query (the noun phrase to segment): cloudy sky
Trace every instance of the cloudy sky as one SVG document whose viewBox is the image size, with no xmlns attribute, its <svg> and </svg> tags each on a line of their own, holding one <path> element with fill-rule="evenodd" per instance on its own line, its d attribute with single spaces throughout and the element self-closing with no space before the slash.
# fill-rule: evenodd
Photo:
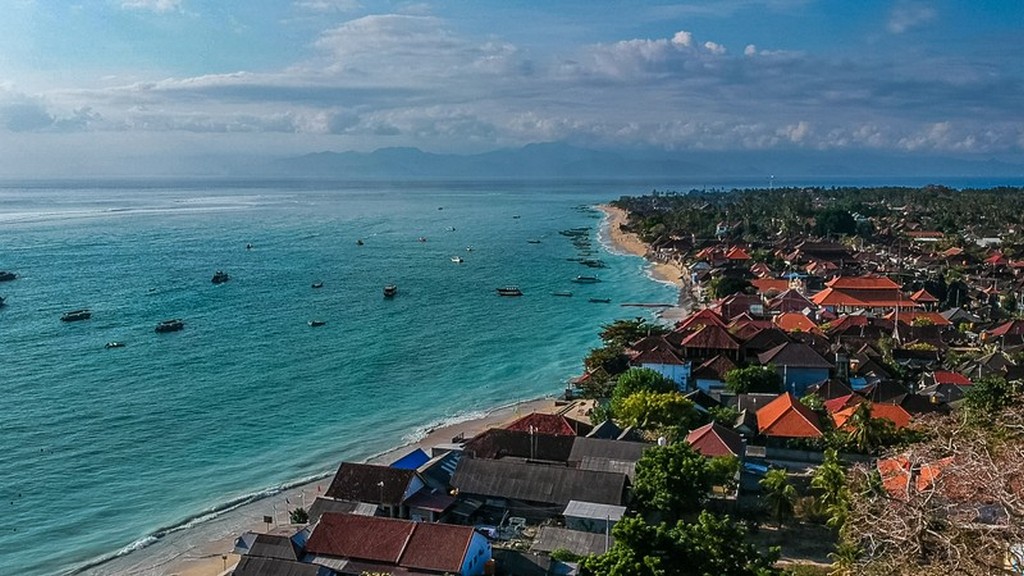
<svg viewBox="0 0 1024 576">
<path fill-rule="evenodd" d="M 125 166 L 186 165 L 190 158 L 236 155 L 290 155 L 323 150 L 369 150 L 390 146 L 415 146 L 434 152 L 471 153 L 552 140 L 610 149 L 729 150 L 799 149 L 897 151 L 1024 161 L 1024 3 L 1019 0 L 699 0 L 668 2 L 580 0 L 469 0 L 460 2 L 345 0 L 6 0 L 0 6 L 0 176 L 60 171 L 114 172 Z"/>
</svg>

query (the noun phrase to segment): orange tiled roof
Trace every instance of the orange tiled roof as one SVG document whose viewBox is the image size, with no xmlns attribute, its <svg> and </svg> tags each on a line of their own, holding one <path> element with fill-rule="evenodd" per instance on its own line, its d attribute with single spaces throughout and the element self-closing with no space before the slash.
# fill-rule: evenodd
<svg viewBox="0 0 1024 576">
<path fill-rule="evenodd" d="M 857 394 L 851 393 L 846 395 L 827 400 L 824 403 L 825 410 L 831 414 L 851 407 L 855 407 L 866 401 L 863 397 Z"/>
<path fill-rule="evenodd" d="M 526 415 L 505 426 L 505 430 L 510 430 L 524 432 L 533 432 L 539 434 L 544 434 L 568 436 L 577 436 L 576 431 L 568 419 L 560 415 L 534 412 Z"/>
<path fill-rule="evenodd" d="M 784 292 L 789 289 L 789 281 L 784 279 L 762 278 L 758 278 L 749 282 L 761 293 L 772 292 L 772 291 L 780 293 Z"/>
<path fill-rule="evenodd" d="M 726 258 L 730 260 L 750 260 L 751 257 L 746 251 L 739 247 L 734 247 L 725 254 Z"/>
<path fill-rule="evenodd" d="M 854 289 L 859 290 L 899 290 L 900 286 L 895 282 L 885 276 L 869 275 L 863 276 L 840 276 L 833 279 L 826 283 L 827 287 L 835 289 L 846 290 Z"/>
<path fill-rule="evenodd" d="M 917 302 L 929 302 L 936 303 L 939 301 L 936 297 L 932 295 L 923 288 L 909 296 L 911 299 Z"/>
<path fill-rule="evenodd" d="M 953 324 L 938 312 L 931 311 L 915 310 L 904 310 L 900 312 L 899 321 L 904 324 L 913 324 L 915 320 L 921 319 L 929 321 L 934 325 L 939 326 L 947 326 Z M 887 320 L 895 321 L 896 316 L 895 312 L 891 312 L 883 317 Z"/>
<path fill-rule="evenodd" d="M 741 436 L 736 432 L 716 422 L 712 422 L 691 431 L 686 438 L 686 442 L 697 452 L 707 457 L 730 456 L 742 456 L 744 452 L 744 445 Z"/>
<path fill-rule="evenodd" d="M 682 331 L 691 327 L 695 327 L 699 325 L 716 325 L 724 327 L 725 323 L 721 316 L 712 310 L 705 308 L 694 313 L 677 323 L 676 327 L 676 331 Z"/>
<path fill-rule="evenodd" d="M 899 406 L 894 404 L 875 403 L 869 405 L 870 415 L 871 419 L 883 419 L 891 421 L 897 429 L 905 428 L 910 425 L 911 416 L 906 410 Z M 854 412 L 858 409 L 859 405 L 853 405 L 838 411 L 831 415 L 836 427 L 840 429 L 847 425 Z"/>
<path fill-rule="evenodd" d="M 973 384 L 970 378 L 956 372 L 944 371 L 937 371 L 933 373 L 933 379 L 936 384 L 952 384 L 960 386 L 969 386 Z"/>
<path fill-rule="evenodd" d="M 796 312 L 788 312 L 779 315 L 774 320 L 775 324 L 781 329 L 787 332 L 791 332 L 800 331 L 804 332 L 817 330 L 817 325 L 809 318 L 803 314 Z"/>
<path fill-rule="evenodd" d="M 811 301 L 820 306 L 844 306 L 874 308 L 886 308 L 890 307 L 913 308 L 919 305 L 912 300 L 904 296 L 897 290 L 865 289 L 845 289 L 827 288 L 812 296 Z"/>
<path fill-rule="evenodd" d="M 756 412 L 759 432 L 767 436 L 795 438 L 804 437 L 821 437 L 822 431 L 816 414 L 798 401 L 792 393 L 786 392 L 770 402 Z"/>
</svg>

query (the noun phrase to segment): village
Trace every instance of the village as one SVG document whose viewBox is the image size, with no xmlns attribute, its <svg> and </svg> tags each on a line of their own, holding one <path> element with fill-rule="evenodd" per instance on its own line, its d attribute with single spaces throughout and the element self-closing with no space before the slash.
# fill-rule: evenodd
<svg viewBox="0 0 1024 576">
<path fill-rule="evenodd" d="M 1024 573 L 1024 451 L 1021 384 L 1024 368 L 1024 244 L 1017 211 L 993 190 L 984 194 L 931 188 L 916 190 L 787 190 L 640 196 L 613 203 L 629 216 L 621 229 L 646 243 L 646 258 L 678 269 L 686 315 L 667 324 L 631 317 L 601 327 L 602 343 L 584 359 L 584 372 L 550 409 L 525 414 L 479 434 L 409 451 L 385 464 L 341 462 L 327 489 L 309 506 L 290 510 L 293 523 L 238 537 L 236 576 L 404 574 L 518 575 L 579 574 L 813 574 Z"/>
</svg>

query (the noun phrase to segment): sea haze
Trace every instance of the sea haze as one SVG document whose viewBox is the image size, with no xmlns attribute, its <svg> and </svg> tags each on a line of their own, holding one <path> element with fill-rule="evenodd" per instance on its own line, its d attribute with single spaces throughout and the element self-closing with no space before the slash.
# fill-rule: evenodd
<svg viewBox="0 0 1024 576">
<path fill-rule="evenodd" d="M 598 343 L 599 324 L 645 311 L 618 306 L 625 301 L 673 301 L 674 289 L 646 278 L 641 259 L 603 252 L 596 237 L 599 215 L 585 207 L 647 189 L 623 184 L 241 184 L 165 183 L 77 184 L 10 186 L 0 189 L 0 269 L 19 273 L 19 279 L 0 285 L 8 304 L 0 310 L 0 486 L 5 521 L 0 533 L 0 572 L 25 575 L 62 573 L 150 541 L 151 536 L 260 491 L 331 471 L 342 460 L 360 460 L 413 438 L 430 426 L 522 400 L 561 392 L 566 380 L 580 371 L 582 355 Z M 594 257 L 607 263 L 598 285 L 575 285 L 571 278 L 596 271 L 569 260 L 582 255 L 561 229 L 589 227 Z M 182 332 L 156 335 L 154 325 L 171 317 L 185 320 Z M 92 310 L 91 320 L 62 324 L 60 314 L 80 307 Z M 509 283 L 522 287 L 522 298 L 498 298 L 494 289 Z M 385 301 L 380 290 L 389 281 L 399 284 L 398 297 Z M 209 281 L 215 270 L 225 270 L 232 279 L 219 287 Z M 551 291 L 574 290 L 573 298 L 551 297 Z M 613 304 L 588 303 L 589 296 L 613 299 Z M 109 341 L 124 342 L 124 348 L 105 349 Z M 313 318 L 327 323 L 314 329 L 306 324 Z"/>
</svg>

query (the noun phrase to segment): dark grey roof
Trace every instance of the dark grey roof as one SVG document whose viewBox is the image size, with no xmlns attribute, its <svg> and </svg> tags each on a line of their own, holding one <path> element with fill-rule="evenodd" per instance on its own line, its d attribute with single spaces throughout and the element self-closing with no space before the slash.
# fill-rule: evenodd
<svg viewBox="0 0 1024 576">
<path fill-rule="evenodd" d="M 274 558 L 250 556 L 242 556 L 233 572 L 233 576 L 326 576 L 327 572 L 322 572 L 319 566 Z"/>
<path fill-rule="evenodd" d="M 416 470 L 404 470 L 378 465 L 343 462 L 340 466 L 324 496 L 336 499 L 396 506 L 400 505 L 409 486 L 416 474 Z"/>
<path fill-rule="evenodd" d="M 584 470 L 552 465 L 531 464 L 518 461 L 463 458 L 452 479 L 452 484 L 460 493 L 533 502 L 566 505 L 571 500 L 581 500 L 599 503 L 619 505 L 623 504 L 628 479 L 624 474 Z"/>
<path fill-rule="evenodd" d="M 758 359 L 761 364 L 773 364 L 778 367 L 787 366 L 797 368 L 832 368 L 833 364 L 823 357 L 807 344 L 790 342 L 779 345 L 765 352 L 758 355 Z"/>
<path fill-rule="evenodd" d="M 576 437 L 568 458 L 569 462 L 580 461 L 587 457 L 598 457 L 621 461 L 636 462 L 642 455 L 644 451 L 653 445 L 647 443 L 624 441 L 598 438 Z"/>
<path fill-rule="evenodd" d="M 317 522 L 324 513 L 353 513 L 358 504 L 357 502 L 335 500 L 321 497 L 317 497 L 309 508 L 309 521 L 311 524 Z"/>
<path fill-rule="evenodd" d="M 300 554 L 289 537 L 282 535 L 262 534 L 258 534 L 254 542 L 248 551 L 248 555 L 253 556 L 295 561 L 299 560 Z"/>
<path fill-rule="evenodd" d="M 596 425 L 586 437 L 592 438 L 615 439 L 624 431 L 610 419 Z"/>
<path fill-rule="evenodd" d="M 477 435 L 465 444 L 463 452 L 478 458 L 498 459 L 508 457 L 564 462 L 568 460 L 575 436 L 530 433 L 525 431 L 521 431 L 492 428 Z"/>
<path fill-rule="evenodd" d="M 576 554 L 582 555 L 601 554 L 605 552 L 605 534 L 587 532 L 551 526 L 543 526 L 539 528 L 537 536 L 531 548 L 532 551 L 549 553 L 556 549 L 566 549 Z M 614 544 L 614 538 L 608 537 L 608 547 Z"/>
</svg>

